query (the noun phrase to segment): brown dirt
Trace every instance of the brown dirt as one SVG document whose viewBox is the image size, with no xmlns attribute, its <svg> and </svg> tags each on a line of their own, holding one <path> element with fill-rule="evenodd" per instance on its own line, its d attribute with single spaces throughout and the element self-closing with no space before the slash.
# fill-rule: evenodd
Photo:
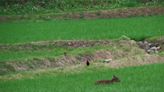
<svg viewBox="0 0 164 92">
<path fill-rule="evenodd" d="M 110 62 L 108 66 L 112 68 L 119 68 L 133 66 L 138 66 L 148 64 L 160 63 L 164 63 L 164 57 L 161 57 L 157 55 L 152 55 L 146 54 L 142 56 L 137 55 L 135 56 L 128 56 L 125 58 L 120 59 L 112 61 L 113 62 Z"/>
<path fill-rule="evenodd" d="M 113 55 L 112 55 L 111 51 L 106 51 L 100 50 L 102 51 L 97 51 L 94 55 L 95 60 L 100 61 L 102 60 L 113 59 Z"/>
<path fill-rule="evenodd" d="M 42 15 L 38 17 L 39 16 L 0 16 L 0 22 L 2 22 L 14 20 L 28 19 L 29 20 L 30 18 L 37 19 L 46 19 L 44 20 L 49 19 L 89 19 L 106 18 L 121 18 L 137 16 L 144 16 L 159 15 L 164 14 L 164 7 L 144 7 L 142 8 L 134 8 L 122 9 L 108 10 L 92 11 L 85 11 L 81 13 L 76 12 L 74 13 L 67 13 L 55 15 Z"/>
</svg>

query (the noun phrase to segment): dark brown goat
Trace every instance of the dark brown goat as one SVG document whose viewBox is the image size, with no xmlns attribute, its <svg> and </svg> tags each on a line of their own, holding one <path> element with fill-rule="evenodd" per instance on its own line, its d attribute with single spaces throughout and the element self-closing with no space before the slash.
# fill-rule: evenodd
<svg viewBox="0 0 164 92">
<path fill-rule="evenodd" d="M 90 64 L 90 63 L 87 59 L 86 64 L 88 67 Z"/>
<path fill-rule="evenodd" d="M 120 79 L 118 77 L 114 76 L 113 77 L 111 80 L 100 80 L 96 81 L 96 84 L 112 84 L 116 82 L 120 82 Z"/>
</svg>

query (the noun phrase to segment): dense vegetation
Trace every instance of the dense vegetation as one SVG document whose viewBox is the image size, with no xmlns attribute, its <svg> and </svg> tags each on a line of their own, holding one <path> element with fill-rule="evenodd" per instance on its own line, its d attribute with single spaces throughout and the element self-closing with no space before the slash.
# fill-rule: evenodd
<svg viewBox="0 0 164 92">
<path fill-rule="evenodd" d="M 62 73 L 63 72 L 57 71 L 52 71 L 41 73 L 34 72 L 35 76 L 31 73 L 24 73 L 15 75 L 15 78 L 18 78 L 19 80 L 0 80 L 0 88 L 1 92 L 164 92 L 163 86 L 164 84 L 164 79 L 163 81 L 164 76 L 163 72 L 164 68 L 164 64 L 153 64 L 155 65 L 151 65 L 136 67 L 132 67 L 121 69 L 112 69 L 101 67 L 90 67 L 80 68 L 73 70 L 68 70 Z M 95 85 L 95 81 L 97 80 L 106 79 L 111 79 L 113 74 L 119 77 L 121 81 L 120 83 L 116 83 L 112 85 Z M 19 78 L 24 77 L 26 78 L 19 79 Z"/>
<path fill-rule="evenodd" d="M 113 39 L 121 37 L 123 35 L 125 35 L 133 39 L 138 40 L 142 40 L 148 37 L 156 36 L 160 36 L 164 35 L 164 25 L 163 27 L 164 21 L 164 16 L 152 16 L 148 17 L 141 17 L 127 18 L 121 19 L 123 18 L 115 19 L 106 19 L 86 20 L 62 20 L 42 21 L 35 21 L 37 22 L 29 21 L 2 23 L 0 23 L 0 44 L 13 43 L 31 42 L 35 41 L 52 40 L 94 40 Z"/>
<path fill-rule="evenodd" d="M 111 8 L 126 7 L 144 6 L 155 5 L 162 5 L 164 4 L 163 0 L 0 0 L 0 13 L 1 15 L 18 14 L 22 15 L 23 14 L 46 13 L 58 12 L 75 11 L 87 10 L 96 9 L 107 9 Z"/>
</svg>

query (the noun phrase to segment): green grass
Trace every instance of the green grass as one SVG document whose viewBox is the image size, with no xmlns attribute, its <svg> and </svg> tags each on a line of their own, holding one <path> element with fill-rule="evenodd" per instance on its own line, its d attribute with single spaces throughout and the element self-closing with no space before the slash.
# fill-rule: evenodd
<svg viewBox="0 0 164 92">
<path fill-rule="evenodd" d="M 132 67 L 120 69 L 112 69 L 100 67 L 92 67 L 86 68 L 81 70 L 83 71 L 79 72 L 70 73 L 68 72 L 64 73 L 60 73 L 54 72 L 42 74 L 39 75 L 34 77 L 34 79 L 24 78 L 26 79 L 12 80 L 1 80 L 0 83 L 0 88 L 1 92 L 164 92 L 163 86 L 164 84 L 164 79 L 163 81 L 164 75 L 164 64 L 153 64 L 155 65 L 151 65 L 136 67 Z M 121 81 L 120 83 L 116 83 L 112 85 L 96 85 L 94 84 L 96 80 L 107 79 L 111 79 L 112 75 L 115 75 L 119 77 Z"/>
<path fill-rule="evenodd" d="M 36 58 L 39 58 L 52 57 L 58 56 L 62 54 L 63 56 L 63 54 L 66 50 L 62 48 L 57 48 L 49 50 L 45 50 L 31 51 L 28 50 L 24 51 L 8 51 L 2 52 L 4 51 L 0 52 L 0 58 L 1 56 L 0 61 L 0 62 L 9 61 L 24 60 Z"/>
<path fill-rule="evenodd" d="M 110 19 L 106 19 L 86 20 L 62 20 L 42 21 L 38 22 L 30 21 L 2 23 L 0 23 L 0 44 L 8 44 L 30 42 L 34 41 L 51 40 L 88 40 L 93 39 L 91 40 L 104 39 L 114 39 L 119 37 L 123 35 L 125 35 L 137 40 L 141 40 L 148 37 L 156 36 L 160 36 L 164 35 L 164 25 L 163 27 L 164 21 L 164 16 L 160 15 L 162 16 L 139 17 L 127 18 Z"/>
<path fill-rule="evenodd" d="M 159 53 L 159 55 L 164 56 L 164 51 L 163 51 Z"/>
<path fill-rule="evenodd" d="M 96 51 L 97 50 L 107 50 L 112 49 L 112 47 L 102 46 L 95 46 L 93 47 L 77 48 L 76 49 L 72 48 L 57 47 L 49 49 L 49 48 L 42 49 L 38 50 L 31 50 L 15 51 L 9 50 L 1 51 L 0 54 L 0 62 L 13 61 L 27 60 L 30 59 L 28 60 L 35 58 L 42 58 L 40 59 L 49 58 L 54 58 L 59 57 L 65 55 L 62 53 L 66 52 L 69 55 L 75 55 L 73 56 L 87 53 L 92 53 Z"/>
</svg>

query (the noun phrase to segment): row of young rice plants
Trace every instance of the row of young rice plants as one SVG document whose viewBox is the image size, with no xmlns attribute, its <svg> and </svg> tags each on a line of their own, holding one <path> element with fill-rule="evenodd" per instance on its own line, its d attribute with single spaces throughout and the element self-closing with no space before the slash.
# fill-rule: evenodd
<svg viewBox="0 0 164 92">
<path fill-rule="evenodd" d="M 127 18 L 107 19 L 84 20 L 61 20 L 41 21 L 28 21 L 1 23 L 0 24 L 0 44 L 8 44 L 21 43 L 37 41 L 54 40 L 95 40 L 114 39 L 118 38 L 123 35 L 124 35 L 136 40 L 142 40 L 149 37 L 158 36 L 163 36 L 164 34 L 164 25 L 163 27 L 164 21 L 164 16 L 162 15 L 160 16 L 139 17 Z"/>
</svg>

